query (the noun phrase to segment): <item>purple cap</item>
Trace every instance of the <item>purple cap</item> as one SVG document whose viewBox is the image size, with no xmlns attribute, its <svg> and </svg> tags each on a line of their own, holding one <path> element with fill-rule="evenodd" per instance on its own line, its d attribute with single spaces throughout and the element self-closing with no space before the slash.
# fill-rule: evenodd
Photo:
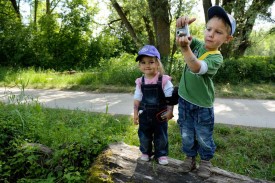
<svg viewBox="0 0 275 183">
<path fill-rule="evenodd" d="M 157 57 L 159 60 L 160 58 L 160 54 L 159 52 L 154 46 L 150 45 L 145 45 L 138 53 L 138 55 L 136 59 L 136 61 L 140 61 L 140 60 L 142 56 L 146 56 Z"/>
<path fill-rule="evenodd" d="M 218 6 L 214 6 L 208 9 L 208 18 L 209 20 L 214 16 L 216 15 L 220 17 L 224 18 L 225 21 L 230 25 L 231 29 L 231 35 L 233 35 L 235 31 L 236 27 L 236 22 L 233 16 L 227 13 L 226 12 L 222 7 Z"/>
</svg>

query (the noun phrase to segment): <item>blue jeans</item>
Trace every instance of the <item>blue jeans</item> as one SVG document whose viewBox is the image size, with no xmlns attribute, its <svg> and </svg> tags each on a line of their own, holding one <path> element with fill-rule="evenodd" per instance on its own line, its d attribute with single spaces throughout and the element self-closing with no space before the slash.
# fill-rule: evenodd
<svg viewBox="0 0 275 183">
<path fill-rule="evenodd" d="M 179 114 L 178 123 L 180 127 L 180 131 L 182 139 L 182 149 L 185 154 L 189 157 L 195 157 L 199 153 L 201 160 L 209 160 L 213 158 L 216 147 L 213 139 L 214 121 L 214 111 L 213 107 L 209 108 L 200 107 L 196 105 L 192 104 L 185 100 L 179 97 L 179 108 L 178 106 Z"/>
<path fill-rule="evenodd" d="M 168 154 L 168 126 L 167 121 L 165 122 L 160 122 L 156 119 L 156 115 L 158 111 L 159 110 L 147 108 L 142 110 L 144 111 L 139 115 L 139 125 L 138 134 L 140 142 L 140 151 L 145 154 L 148 154 L 150 157 L 153 153 L 153 147 L 154 149 L 154 157 L 157 158 L 161 156 L 167 156 Z"/>
</svg>

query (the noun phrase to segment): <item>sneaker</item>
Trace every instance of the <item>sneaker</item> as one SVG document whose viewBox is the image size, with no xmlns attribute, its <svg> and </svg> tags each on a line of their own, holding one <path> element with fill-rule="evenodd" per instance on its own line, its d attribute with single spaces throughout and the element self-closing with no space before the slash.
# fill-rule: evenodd
<svg viewBox="0 0 275 183">
<path fill-rule="evenodd" d="M 211 174 L 211 169 L 212 165 L 210 161 L 202 160 L 201 161 L 199 165 L 198 172 L 198 176 L 202 177 L 203 178 L 209 178 Z"/>
<path fill-rule="evenodd" d="M 149 161 L 150 160 L 149 155 L 145 154 L 142 154 L 140 158 L 142 161 Z"/>
<path fill-rule="evenodd" d="M 182 171 L 185 173 L 189 172 L 195 169 L 196 169 L 196 162 L 195 157 L 187 157 L 181 167 L 182 167 Z"/>
<path fill-rule="evenodd" d="M 168 163 L 168 158 L 166 156 L 162 156 L 158 158 L 158 163 L 161 165 L 167 165 Z"/>
</svg>

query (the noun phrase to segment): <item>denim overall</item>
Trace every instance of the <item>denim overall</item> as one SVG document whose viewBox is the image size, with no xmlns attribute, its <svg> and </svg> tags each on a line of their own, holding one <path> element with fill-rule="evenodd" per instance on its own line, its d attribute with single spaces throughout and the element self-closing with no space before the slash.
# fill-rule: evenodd
<svg viewBox="0 0 275 183">
<path fill-rule="evenodd" d="M 143 94 L 142 100 L 139 107 L 139 125 L 138 134 L 140 142 L 140 150 L 143 154 L 147 154 L 150 156 L 154 155 L 155 158 L 159 158 L 159 157 L 168 155 L 168 132 L 167 134 L 168 126 L 167 121 L 161 122 L 156 118 L 156 114 L 162 110 L 167 108 L 165 97 L 162 87 L 162 76 L 159 76 L 157 84 L 145 84 L 144 77 L 142 77 L 141 90 Z M 155 151 L 153 154 L 153 146 Z"/>
</svg>

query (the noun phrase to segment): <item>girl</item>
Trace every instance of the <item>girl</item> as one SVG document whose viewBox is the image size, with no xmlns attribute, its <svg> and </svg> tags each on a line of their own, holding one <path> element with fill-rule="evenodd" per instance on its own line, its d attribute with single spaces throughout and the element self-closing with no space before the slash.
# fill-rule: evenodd
<svg viewBox="0 0 275 183">
<path fill-rule="evenodd" d="M 173 117 L 173 106 L 167 106 L 166 98 L 172 96 L 173 89 L 173 85 L 171 82 L 171 77 L 167 75 L 164 75 L 164 70 L 162 64 L 160 60 L 160 55 L 158 51 L 154 46 L 150 45 L 146 45 L 139 51 L 137 56 L 136 61 L 139 61 L 139 68 L 143 75 L 143 76 L 135 80 L 136 86 L 134 97 L 134 124 L 139 125 L 138 134 L 140 142 L 140 150 L 142 153 L 141 160 L 145 161 L 149 161 L 151 156 L 153 155 L 153 147 L 154 149 L 154 156 L 158 163 L 162 165 L 168 165 L 168 159 L 167 157 L 168 153 L 168 135 L 167 131 L 168 126 L 167 122 Z"/>
</svg>

